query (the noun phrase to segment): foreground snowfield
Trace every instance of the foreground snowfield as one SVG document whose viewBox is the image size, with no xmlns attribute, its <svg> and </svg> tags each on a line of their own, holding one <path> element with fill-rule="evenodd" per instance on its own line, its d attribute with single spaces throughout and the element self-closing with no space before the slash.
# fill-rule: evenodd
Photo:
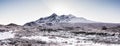
<svg viewBox="0 0 120 46">
<path fill-rule="evenodd" d="M 79 34 L 75 35 L 69 32 L 62 31 L 56 32 L 46 32 L 48 31 L 44 32 L 36 32 L 39 34 L 35 35 L 27 36 L 24 35 L 16 39 L 15 36 L 16 33 L 14 33 L 11 31 L 7 32 L 1 32 L 0 34 L 0 38 L 1 42 L 0 40 L 1 43 L 0 44 L 4 44 L 0 46 L 14 46 L 14 44 L 18 43 L 22 45 L 18 45 L 21 46 L 26 46 L 28 45 L 23 45 L 20 43 L 18 42 L 22 41 L 20 42 L 24 42 L 26 39 L 28 44 L 28 41 L 35 40 L 36 41 L 41 41 L 45 42 L 44 46 L 120 46 L 120 44 L 114 44 L 110 43 L 109 45 L 109 43 L 99 42 L 101 43 L 93 42 L 94 41 L 88 39 L 92 39 L 105 40 L 108 40 L 113 41 L 111 40 L 115 41 L 113 40 L 117 41 L 119 40 L 116 40 L 120 38 L 116 36 L 106 36 L 104 37 L 96 35 L 89 35 Z M 35 42 L 33 41 L 29 44 L 35 44 L 37 43 L 33 43 Z M 33 46 L 43 46 L 41 45 L 30 45 Z M 23 39 L 25 40 L 20 40 Z M 10 44 L 12 43 L 13 45 Z M 14 43 L 15 41 L 16 43 Z M 54 45 L 51 45 L 52 44 Z"/>
<path fill-rule="evenodd" d="M 54 32 L 55 33 L 51 32 L 50 34 L 49 33 L 46 33 L 47 34 L 46 36 L 42 36 L 42 35 L 36 35 L 36 36 L 28 36 L 27 38 L 25 35 L 24 37 L 21 37 L 22 39 L 29 39 L 29 40 L 40 40 L 40 41 L 44 41 L 48 43 L 57 43 L 59 46 L 120 46 L 119 44 L 94 43 L 96 42 L 88 41 L 88 39 L 90 39 L 90 38 L 95 38 L 95 37 L 98 37 L 96 35 L 88 35 L 88 36 L 82 35 L 82 34 L 80 34 L 76 36 L 73 36 L 71 34 L 68 33 L 60 33 L 60 32 L 58 33 L 58 32 Z M 39 33 L 42 34 L 43 32 Z M 65 36 L 62 36 L 64 34 Z M 48 34 L 49 34 L 49 35 Z M 54 34 L 54 35 L 53 34 Z M 48 36 L 47 35 L 48 35 Z M 61 36 L 60 36 L 61 35 Z M 69 36 L 70 35 L 70 36 Z M 108 37 L 107 38 L 108 38 Z"/>
<path fill-rule="evenodd" d="M 107 44 L 99 43 L 95 43 L 91 41 L 89 41 L 81 40 L 85 37 L 79 37 L 79 40 L 76 39 L 78 38 L 62 38 L 58 37 L 51 39 L 49 37 L 39 36 L 31 36 L 29 37 L 21 37 L 24 39 L 29 39 L 40 40 L 45 41 L 49 43 L 52 43 L 50 42 L 61 44 L 61 46 L 120 46 L 119 44 Z"/>
</svg>

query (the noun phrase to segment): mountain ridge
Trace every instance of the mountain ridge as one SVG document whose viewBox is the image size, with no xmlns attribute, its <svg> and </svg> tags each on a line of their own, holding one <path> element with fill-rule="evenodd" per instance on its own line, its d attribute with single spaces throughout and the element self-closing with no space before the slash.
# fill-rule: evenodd
<svg viewBox="0 0 120 46">
<path fill-rule="evenodd" d="M 47 17 L 41 18 L 35 21 L 29 22 L 23 25 L 39 25 L 47 23 L 54 23 L 52 24 L 57 23 L 97 23 L 94 21 L 92 21 L 82 17 L 77 17 L 73 15 L 69 14 L 71 15 L 62 15 L 58 16 L 57 14 L 53 13 L 52 15 Z"/>
</svg>

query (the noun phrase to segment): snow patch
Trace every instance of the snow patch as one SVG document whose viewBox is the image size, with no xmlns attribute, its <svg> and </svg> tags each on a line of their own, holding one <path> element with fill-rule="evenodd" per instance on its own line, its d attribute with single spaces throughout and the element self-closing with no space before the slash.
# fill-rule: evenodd
<svg viewBox="0 0 120 46">
<path fill-rule="evenodd" d="M 7 32 L 0 32 L 0 40 L 11 38 L 14 38 L 15 33 L 11 33 L 13 32 L 11 31 Z"/>
</svg>

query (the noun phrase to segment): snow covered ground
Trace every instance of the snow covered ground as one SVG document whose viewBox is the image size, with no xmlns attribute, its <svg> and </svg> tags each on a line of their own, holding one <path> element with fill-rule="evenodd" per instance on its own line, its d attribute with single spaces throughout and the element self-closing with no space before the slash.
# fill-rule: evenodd
<svg viewBox="0 0 120 46">
<path fill-rule="evenodd" d="M 21 37 L 24 39 L 29 39 L 40 40 L 45 41 L 49 43 L 54 42 L 52 43 L 56 43 L 66 46 L 120 46 L 119 44 L 109 44 L 97 43 L 91 42 L 93 41 L 88 41 L 82 40 L 83 38 L 84 37 L 79 37 L 81 40 L 77 40 L 76 38 L 63 38 L 57 37 L 53 39 L 48 38 L 50 37 L 38 36 L 32 36 L 30 37 Z M 81 39 L 81 38 L 82 38 L 82 39 Z"/>
<path fill-rule="evenodd" d="M 11 38 L 14 38 L 15 33 L 11 33 L 13 32 L 11 31 L 7 32 L 0 32 L 0 40 Z"/>
<path fill-rule="evenodd" d="M 29 41 L 30 40 L 43 41 L 47 43 L 46 45 L 49 44 L 55 44 L 55 46 L 120 46 L 120 44 L 114 44 L 100 43 L 102 42 L 98 43 L 96 41 L 96 43 L 90 40 L 87 39 L 93 39 L 104 40 L 102 41 L 107 40 L 113 41 L 112 40 L 118 41 L 120 40 L 116 40 L 120 38 L 116 36 L 106 36 L 106 37 L 95 35 L 89 35 L 79 34 L 75 35 L 69 32 L 61 31 L 58 32 L 37 32 L 40 34 L 28 36 L 24 36 L 20 37 L 20 39 L 24 39 Z M 13 42 L 14 41 L 17 41 L 15 40 L 14 40 L 15 36 L 14 35 L 16 34 L 11 31 L 8 32 L 0 32 L 0 40 L 7 41 L 3 39 L 6 39 L 13 38 Z M 10 46 L 8 44 L 6 45 Z M 10 42 L 8 39 L 9 42 L 8 43 Z M 32 44 L 34 44 L 33 42 Z"/>
<path fill-rule="evenodd" d="M 24 39 L 37 40 L 44 41 L 48 43 L 56 43 L 61 45 L 59 46 L 120 46 L 119 44 L 113 44 L 99 43 L 95 43 L 92 41 L 83 40 L 86 39 L 97 37 L 94 35 L 93 36 L 91 35 L 86 36 L 82 35 L 66 38 L 54 36 L 45 36 L 37 35 L 35 36 L 31 36 L 27 37 L 25 36 L 20 38 Z M 67 35 L 65 36 L 67 37 Z M 53 32 L 52 31 L 52 33 L 53 33 Z M 72 36 L 72 35 L 71 34 L 71 36 Z"/>
</svg>

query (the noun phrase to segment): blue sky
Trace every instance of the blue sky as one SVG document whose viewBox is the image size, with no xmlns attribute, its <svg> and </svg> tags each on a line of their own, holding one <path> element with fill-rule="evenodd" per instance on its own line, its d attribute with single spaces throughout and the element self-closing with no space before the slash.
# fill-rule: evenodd
<svg viewBox="0 0 120 46">
<path fill-rule="evenodd" d="M 118 0 L 0 0 L 0 24 L 5 24 L 14 23 L 22 25 L 27 22 L 33 21 L 39 19 L 39 18 L 48 16 L 52 14 L 53 13 L 57 13 L 59 15 L 66 14 L 64 15 L 72 14 L 78 17 L 82 17 L 86 18 L 90 20 L 102 22 L 115 23 L 120 23 L 120 18 L 119 20 L 120 14 L 120 1 Z"/>
</svg>

